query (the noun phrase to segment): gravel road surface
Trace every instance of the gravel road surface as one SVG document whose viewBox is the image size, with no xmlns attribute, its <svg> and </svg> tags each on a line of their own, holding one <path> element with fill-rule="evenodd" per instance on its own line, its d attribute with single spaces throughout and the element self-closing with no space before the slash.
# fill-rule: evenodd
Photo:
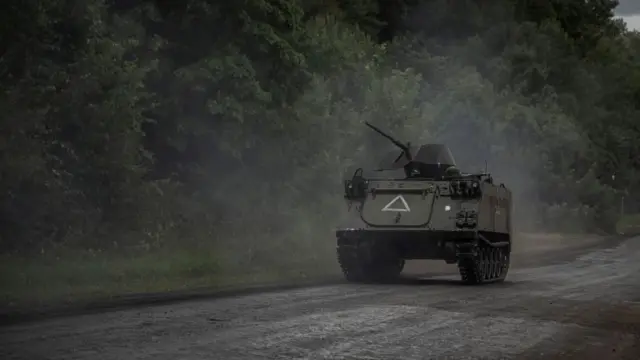
<svg viewBox="0 0 640 360">
<path fill-rule="evenodd" d="M 614 241 L 605 246 L 569 252 L 562 260 L 541 254 L 512 268 L 505 283 L 471 287 L 458 284 L 456 275 L 442 275 L 391 285 L 362 285 L 344 284 L 230 298 L 194 301 L 146 308 L 64 318 L 0 327 L 0 359 L 112 359 L 117 360 L 140 359 L 226 359 L 463 359 L 640 359 L 640 238 Z"/>
</svg>

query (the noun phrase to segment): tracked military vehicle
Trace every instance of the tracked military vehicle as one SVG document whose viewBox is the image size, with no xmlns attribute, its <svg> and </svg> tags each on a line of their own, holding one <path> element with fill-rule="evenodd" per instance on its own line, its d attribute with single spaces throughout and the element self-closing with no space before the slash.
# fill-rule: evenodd
<svg viewBox="0 0 640 360">
<path fill-rule="evenodd" d="M 511 211 L 512 197 L 511 192 L 504 184 L 496 185 L 489 173 L 463 173 L 458 170 L 449 148 L 441 144 L 429 144 L 418 146 L 405 145 L 385 133 L 373 125 L 365 124 L 395 144 L 401 151 L 396 151 L 368 176 L 362 168 L 358 168 L 350 179 L 344 181 L 344 196 L 349 212 L 348 225 L 336 230 L 338 262 L 347 280 L 355 282 L 389 281 L 399 276 L 404 267 L 405 260 L 416 259 L 442 260 L 449 264 L 457 264 L 462 281 L 468 284 L 477 284 L 504 281 L 509 268 L 512 240 Z"/>
</svg>

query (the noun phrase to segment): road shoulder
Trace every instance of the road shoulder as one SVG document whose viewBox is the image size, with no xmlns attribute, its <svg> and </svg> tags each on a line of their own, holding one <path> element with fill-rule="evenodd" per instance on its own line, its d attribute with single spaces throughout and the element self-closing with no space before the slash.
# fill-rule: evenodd
<svg viewBox="0 0 640 360">
<path fill-rule="evenodd" d="M 92 300 L 93 301 L 74 302 L 37 307 L 15 307 L 8 309 L 0 309 L 0 324 L 7 325 L 26 322 L 38 321 L 50 318 L 79 315 L 166 304 L 202 299 L 228 297 L 327 285 L 339 284 L 344 282 L 341 276 L 329 275 L 322 277 L 317 277 L 295 281 L 264 283 L 247 286 L 216 288 L 198 288 L 187 290 L 153 293 L 132 294 Z M 630 236 L 612 236 L 608 237 L 594 236 L 573 236 L 530 234 L 524 234 L 517 242 L 514 248 L 514 265 L 519 267 L 557 261 L 564 261 L 590 250 L 615 245 Z M 434 266 L 429 266 L 409 264 L 406 272 L 409 276 L 418 275 L 435 275 L 452 272 L 456 267 L 439 262 L 428 262 Z"/>
</svg>

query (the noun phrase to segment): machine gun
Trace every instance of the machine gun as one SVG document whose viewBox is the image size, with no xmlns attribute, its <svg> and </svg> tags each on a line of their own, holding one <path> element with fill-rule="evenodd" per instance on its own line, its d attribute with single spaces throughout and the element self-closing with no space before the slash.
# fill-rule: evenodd
<svg viewBox="0 0 640 360">
<path fill-rule="evenodd" d="M 365 125 L 366 125 L 382 136 L 391 141 L 391 142 L 402 150 L 401 154 L 396 158 L 394 162 L 396 162 L 404 155 L 409 162 L 413 160 L 413 157 L 411 151 L 411 145 L 408 141 L 406 145 L 397 140 L 384 132 L 380 129 L 366 121 L 365 120 Z"/>
</svg>

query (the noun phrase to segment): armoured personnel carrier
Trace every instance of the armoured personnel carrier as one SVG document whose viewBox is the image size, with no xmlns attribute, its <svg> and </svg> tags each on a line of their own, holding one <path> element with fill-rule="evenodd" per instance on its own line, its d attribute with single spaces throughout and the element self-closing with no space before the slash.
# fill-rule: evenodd
<svg viewBox="0 0 640 360">
<path fill-rule="evenodd" d="M 417 146 L 405 145 L 385 133 L 373 125 L 365 124 L 400 148 L 400 154 L 395 151 L 367 176 L 361 167 L 355 171 L 352 177 L 344 182 L 344 196 L 349 212 L 348 225 L 336 230 L 338 262 L 347 280 L 355 282 L 389 281 L 399 276 L 404 267 L 405 260 L 416 259 L 444 260 L 447 264 L 457 264 L 462 281 L 468 284 L 492 283 L 505 280 L 509 268 L 512 243 L 511 209 L 512 201 L 511 191 L 503 184 L 496 185 L 489 173 L 463 173 L 458 170 L 449 148 L 441 144 L 428 144 Z"/>
</svg>

